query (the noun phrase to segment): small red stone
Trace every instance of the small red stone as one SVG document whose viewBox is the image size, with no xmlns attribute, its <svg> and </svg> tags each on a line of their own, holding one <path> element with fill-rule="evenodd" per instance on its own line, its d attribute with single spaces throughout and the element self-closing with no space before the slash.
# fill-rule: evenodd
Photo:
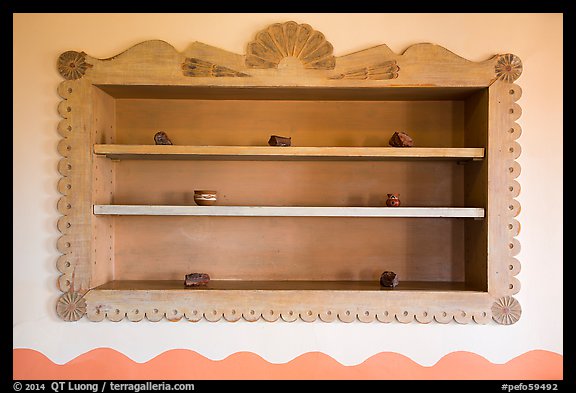
<svg viewBox="0 0 576 393">
<path fill-rule="evenodd" d="M 210 276 L 206 273 L 190 273 L 185 276 L 185 286 L 188 287 L 194 287 L 203 286 L 207 285 L 210 280 Z"/>
<path fill-rule="evenodd" d="M 389 141 L 389 145 L 395 147 L 411 147 L 415 144 L 414 143 L 413 139 L 407 134 L 403 132 L 395 132 L 392 136 Z"/>
<path fill-rule="evenodd" d="M 380 279 L 380 285 L 384 287 L 387 287 L 392 288 L 396 287 L 399 283 L 398 277 L 396 273 L 389 271 L 384 271 L 381 276 Z"/>
</svg>

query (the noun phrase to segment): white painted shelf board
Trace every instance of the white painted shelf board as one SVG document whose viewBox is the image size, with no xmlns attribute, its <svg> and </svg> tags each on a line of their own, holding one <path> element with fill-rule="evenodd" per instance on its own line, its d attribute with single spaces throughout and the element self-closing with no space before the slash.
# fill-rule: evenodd
<svg viewBox="0 0 576 393">
<path fill-rule="evenodd" d="M 308 207 L 264 206 L 186 206 L 164 205 L 94 205 L 94 215 L 131 215 L 164 216 L 247 216 L 255 217 L 262 216 L 305 217 L 437 217 L 460 218 L 484 218 L 484 208 L 458 207 Z"/>
</svg>

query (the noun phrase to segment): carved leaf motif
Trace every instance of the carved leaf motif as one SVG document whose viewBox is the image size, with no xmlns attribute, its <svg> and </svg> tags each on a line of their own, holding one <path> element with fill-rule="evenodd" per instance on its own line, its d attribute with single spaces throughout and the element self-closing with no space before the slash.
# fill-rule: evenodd
<svg viewBox="0 0 576 393">
<path fill-rule="evenodd" d="M 92 64 L 86 63 L 85 58 L 86 54 L 84 52 L 68 51 L 63 53 L 59 56 L 57 64 L 59 73 L 66 79 L 71 80 L 82 78 L 88 68 L 92 67 Z"/>
<path fill-rule="evenodd" d="M 270 38 L 274 43 L 274 47 L 277 48 L 282 58 L 289 56 L 288 52 L 287 39 L 283 31 L 283 27 L 279 24 L 275 24 L 270 26 L 270 30 L 269 34 Z"/>
<path fill-rule="evenodd" d="M 333 69 L 335 65 L 335 59 L 332 45 L 327 41 L 322 33 L 314 30 L 308 24 L 299 24 L 291 21 L 282 24 L 278 23 L 271 25 L 266 29 L 257 34 L 255 40 L 248 44 L 246 58 L 245 62 L 247 67 L 264 69 L 269 68 L 277 68 L 279 63 L 286 57 L 294 57 L 300 60 L 304 67 L 310 69 Z"/>
<path fill-rule="evenodd" d="M 64 320 L 69 322 L 78 320 L 83 317 L 86 313 L 87 308 L 86 301 L 83 296 L 78 292 L 68 291 L 61 296 L 58 301 L 56 306 L 57 314 Z"/>
<path fill-rule="evenodd" d="M 399 68 L 395 59 L 386 62 L 361 68 L 350 70 L 343 73 L 337 74 L 329 77 L 329 79 L 337 79 L 378 80 L 394 79 L 398 77 Z"/>
<path fill-rule="evenodd" d="M 296 42 L 294 50 L 291 56 L 297 57 L 300 55 L 313 30 L 309 25 L 304 24 L 297 26 L 295 33 L 295 38 Z"/>
<path fill-rule="evenodd" d="M 297 23 L 293 22 L 287 22 L 284 26 L 285 31 L 286 43 L 287 56 L 294 56 L 294 52 L 296 47 L 297 39 L 297 32 L 299 27 Z"/>
<path fill-rule="evenodd" d="M 493 318 L 495 321 L 501 324 L 508 325 L 512 324 L 518 321 L 521 315 L 522 310 L 519 302 L 514 298 L 510 296 L 505 296 L 495 301 L 491 309 L 492 310 Z"/>
<path fill-rule="evenodd" d="M 183 73 L 185 76 L 196 77 L 249 77 L 250 75 L 225 67 L 203 60 L 195 58 L 186 58 L 182 66 Z"/>
<path fill-rule="evenodd" d="M 516 56 L 512 54 L 505 54 L 500 56 L 496 65 L 495 66 L 495 70 L 497 79 L 510 83 L 515 81 L 521 74 L 523 69 L 521 60 Z"/>
</svg>

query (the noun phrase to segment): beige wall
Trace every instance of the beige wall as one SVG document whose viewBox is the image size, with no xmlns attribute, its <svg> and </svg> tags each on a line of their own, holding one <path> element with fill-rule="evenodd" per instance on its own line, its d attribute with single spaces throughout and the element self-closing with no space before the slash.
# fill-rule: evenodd
<svg viewBox="0 0 576 393">
<path fill-rule="evenodd" d="M 189 348 L 213 359 L 219 359 L 237 351 L 252 351 L 273 362 L 284 362 L 306 351 L 323 351 L 345 364 L 355 364 L 380 351 L 399 352 L 422 364 L 432 364 L 448 352 L 459 350 L 475 352 L 495 362 L 503 362 L 532 349 L 546 349 L 562 354 L 562 190 L 563 20 L 561 14 L 178 14 L 16 14 L 14 18 L 14 72 L 13 185 L 14 347 L 37 349 L 56 362 L 63 362 L 95 347 L 111 347 L 138 361 L 146 360 L 169 348 Z M 55 317 L 54 306 L 58 295 L 56 261 L 57 220 L 58 142 L 60 138 L 56 130 L 60 118 L 56 110 L 60 99 L 55 91 L 61 79 L 56 68 L 57 55 L 67 50 L 83 51 L 97 58 L 111 57 L 144 40 L 163 39 L 182 52 L 191 41 L 199 41 L 241 54 L 256 32 L 270 24 L 289 20 L 307 23 L 323 33 L 333 45 L 337 56 L 384 43 L 399 54 L 412 44 L 426 42 L 438 44 L 469 60 L 482 61 L 497 53 L 514 53 L 523 60 L 524 71 L 517 83 L 523 88 L 523 95 L 519 102 L 523 110 L 519 123 L 524 131 L 518 141 L 522 146 L 520 183 L 523 189 L 518 199 L 523 208 L 519 216 L 522 270 L 518 276 L 523 288 L 517 296 L 523 307 L 523 318 L 513 326 L 388 324 L 298 323 L 185 323 L 90 323 L 85 319 L 75 324 L 64 324 Z"/>
</svg>

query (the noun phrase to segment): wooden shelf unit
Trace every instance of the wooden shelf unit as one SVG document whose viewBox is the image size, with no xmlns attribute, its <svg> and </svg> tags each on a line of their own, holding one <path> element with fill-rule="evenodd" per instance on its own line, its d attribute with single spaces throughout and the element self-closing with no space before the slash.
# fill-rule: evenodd
<svg viewBox="0 0 576 393">
<path fill-rule="evenodd" d="M 181 53 L 163 41 L 145 41 L 108 60 L 68 50 L 58 58 L 58 68 L 65 80 L 60 85 L 60 143 L 59 220 L 58 261 L 60 297 L 55 308 L 62 319 L 73 322 L 85 316 L 91 320 L 210 320 L 323 321 L 402 322 L 515 323 L 522 310 L 513 295 L 520 291 L 518 251 L 518 185 L 519 125 L 521 88 L 512 82 L 521 75 L 521 61 L 513 54 L 496 55 L 483 62 L 470 62 L 437 45 L 417 43 L 398 55 L 383 45 L 335 58 L 330 43 L 309 25 L 287 22 L 264 29 L 248 47 L 246 55 L 237 55 L 197 42 Z M 199 189 L 218 190 L 217 206 L 194 206 L 193 191 Z M 206 272 L 213 278 L 205 288 L 184 288 L 185 273 Z M 405 131 L 415 139 L 415 147 L 397 148 L 387 145 L 393 131 Z M 398 273 L 401 282 L 395 289 L 381 288 L 378 279 L 385 269 Z M 271 134 L 291 136 L 293 147 L 271 147 L 265 145 Z M 275 53 L 260 40 L 280 34 L 287 50 Z M 173 142 L 171 146 L 154 145 L 153 135 L 164 130 Z M 397 208 L 385 207 L 386 193 L 399 193 L 402 205 Z M 311 36 L 316 39 L 299 41 L 295 38 Z"/>
</svg>

